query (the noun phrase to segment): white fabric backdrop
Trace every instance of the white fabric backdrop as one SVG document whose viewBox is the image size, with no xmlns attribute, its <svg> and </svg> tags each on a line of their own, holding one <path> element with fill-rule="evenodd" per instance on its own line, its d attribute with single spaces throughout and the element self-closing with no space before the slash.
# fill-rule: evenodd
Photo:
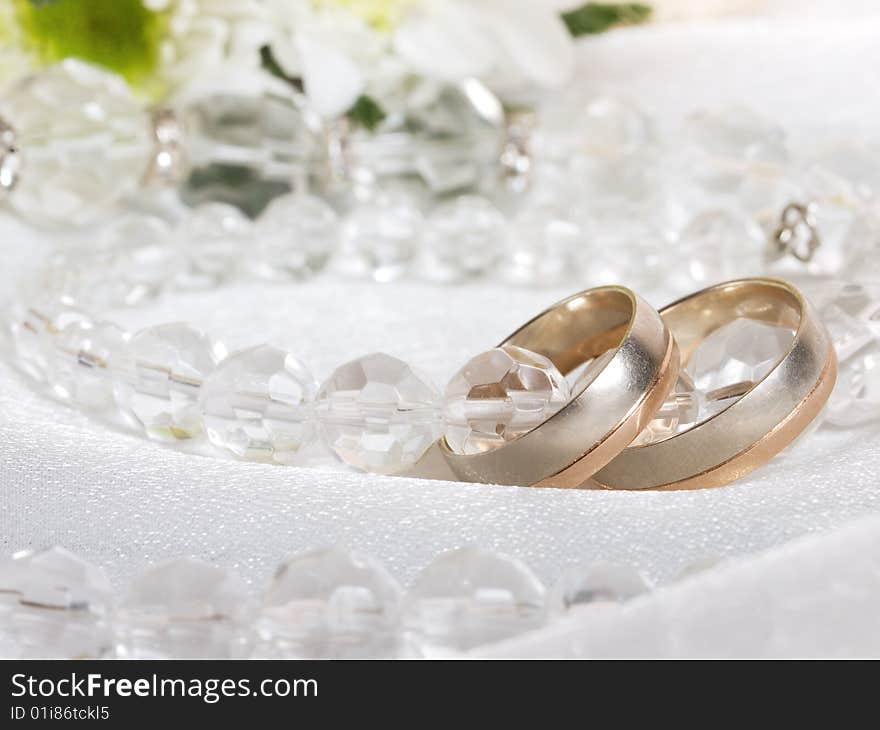
<svg viewBox="0 0 880 730">
<path fill-rule="evenodd" d="M 880 657 L 880 613 L 877 609 L 880 590 L 880 520 L 876 516 L 855 522 L 826 535 L 806 537 L 756 557 L 725 564 L 619 606 L 598 604 L 576 609 L 569 616 L 541 630 L 475 651 L 476 656 L 509 657 L 689 657 Z"/>
<path fill-rule="evenodd" d="M 188 553 L 235 568 L 257 586 L 266 580 L 279 560 L 296 551 L 336 542 L 374 554 L 405 583 L 440 551 L 470 543 L 521 557 L 549 584 L 567 563 L 594 558 L 631 564 L 662 584 L 690 563 L 709 557 L 748 555 L 880 510 L 880 445 L 877 427 L 853 432 L 822 431 L 736 485 L 703 492 L 648 494 L 537 490 L 405 480 L 346 472 L 264 466 L 185 454 L 109 428 L 34 392 L 6 364 L 0 364 L 0 551 L 61 544 L 108 568 L 120 584 L 147 565 Z M 876 22 L 793 23 L 789 20 L 745 20 L 697 26 L 666 25 L 610 34 L 583 45 L 580 81 L 586 89 L 619 89 L 670 124 L 691 108 L 745 101 L 802 134 L 877 134 L 876 68 L 880 67 Z M 370 351 L 384 350 L 408 360 L 443 382 L 464 359 L 498 340 L 521 321 L 567 292 L 514 290 L 486 284 L 446 288 L 406 282 L 381 287 L 323 278 L 300 286 L 280 287 L 242 284 L 217 294 L 174 296 L 146 310 L 126 314 L 128 326 L 184 319 L 200 324 L 236 346 L 265 341 L 295 350 L 321 379 L 338 363 Z M 39 259 L 43 237 L 0 217 L 0 286 L 8 289 L 24 267 Z M 659 290 L 650 298 L 660 306 L 670 294 Z"/>
</svg>

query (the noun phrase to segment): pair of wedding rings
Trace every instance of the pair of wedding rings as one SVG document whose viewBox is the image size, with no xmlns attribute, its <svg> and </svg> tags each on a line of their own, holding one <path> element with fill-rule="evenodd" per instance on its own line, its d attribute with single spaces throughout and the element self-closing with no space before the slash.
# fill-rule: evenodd
<svg viewBox="0 0 880 730">
<path fill-rule="evenodd" d="M 563 375 L 602 355 L 604 366 L 561 410 L 532 430 L 492 451 L 466 455 L 452 452 L 440 438 L 408 474 L 426 478 L 539 487 L 633 489 L 688 489 L 722 486 L 750 472 L 790 444 L 816 418 L 835 385 L 837 362 L 832 340 L 810 303 L 789 282 L 757 277 L 718 284 L 677 301 L 658 311 L 625 286 L 607 286 L 587 290 L 566 298 L 522 326 L 500 344 L 523 347 L 548 357 Z M 748 385 L 736 401 L 716 414 L 671 437 L 641 445 L 631 445 L 672 393 L 682 368 L 703 340 L 721 327 L 740 317 L 792 329 L 794 335 L 789 349 L 762 379 Z"/>
</svg>

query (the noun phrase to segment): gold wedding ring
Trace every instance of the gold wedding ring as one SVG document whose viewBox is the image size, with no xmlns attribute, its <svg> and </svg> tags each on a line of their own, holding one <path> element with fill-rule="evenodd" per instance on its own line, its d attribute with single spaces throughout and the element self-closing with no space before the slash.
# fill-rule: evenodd
<svg viewBox="0 0 880 730">
<path fill-rule="evenodd" d="M 677 380 L 680 360 L 677 346 L 659 314 L 645 300 L 622 286 L 605 286 L 580 292 L 557 303 L 521 327 L 500 344 L 523 347 L 548 357 L 564 376 L 597 357 L 595 375 L 581 384 L 568 404 L 536 428 L 491 451 L 473 454 L 453 453 L 441 437 L 405 475 L 426 478 L 512 485 L 573 488 L 584 486 L 585 481 L 631 443 L 666 399 Z"/>
<path fill-rule="evenodd" d="M 764 378 L 746 388 L 742 396 L 726 409 L 682 432 L 660 441 L 626 449 L 593 476 L 592 486 L 619 489 L 688 489 L 721 486 L 741 477 L 767 461 L 793 441 L 816 417 L 831 393 L 836 379 L 836 355 L 830 336 L 812 307 L 795 287 L 781 280 L 756 278 L 727 282 L 685 297 L 661 310 L 661 315 L 677 341 L 684 365 L 703 340 L 715 330 L 736 318 L 741 317 L 790 328 L 794 331 L 794 338 L 788 350 Z"/>
</svg>

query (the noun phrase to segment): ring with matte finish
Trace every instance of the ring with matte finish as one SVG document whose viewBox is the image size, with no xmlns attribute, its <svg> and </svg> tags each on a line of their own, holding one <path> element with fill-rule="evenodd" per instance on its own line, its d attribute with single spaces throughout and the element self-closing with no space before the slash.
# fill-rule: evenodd
<svg viewBox="0 0 880 730">
<path fill-rule="evenodd" d="M 592 359 L 603 355 L 604 364 L 592 380 L 583 384 L 569 403 L 539 426 L 491 451 L 465 455 L 452 452 L 442 437 L 405 475 L 425 478 L 511 485 L 574 488 L 589 486 L 588 478 L 629 445 L 661 406 L 677 380 L 680 360 L 677 346 L 656 310 L 640 297 L 624 287 L 606 286 L 580 292 L 557 303 L 510 335 L 500 345 L 516 345 L 547 356 L 564 376 Z"/>
<path fill-rule="evenodd" d="M 721 486 L 736 480 L 767 461 L 793 441 L 816 417 L 831 393 L 836 379 L 836 354 L 829 334 L 811 305 L 793 285 L 781 280 L 757 278 L 732 281 L 714 286 L 684 298 L 662 309 L 661 315 L 678 343 L 684 364 L 701 341 L 718 328 L 736 318 L 743 317 L 791 328 L 795 333 L 790 348 L 766 376 L 754 384 L 732 405 L 685 431 L 658 442 L 627 448 L 593 477 L 594 487 L 621 489 L 690 489 Z"/>
</svg>

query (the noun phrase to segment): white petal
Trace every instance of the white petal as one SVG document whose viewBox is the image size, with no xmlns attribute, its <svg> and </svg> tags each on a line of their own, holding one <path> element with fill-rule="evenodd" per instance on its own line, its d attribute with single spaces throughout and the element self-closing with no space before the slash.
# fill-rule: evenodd
<svg viewBox="0 0 880 730">
<path fill-rule="evenodd" d="M 346 55 L 338 50 L 300 35 L 297 39 L 297 46 L 302 62 L 302 70 L 305 92 L 312 106 L 317 113 L 327 118 L 337 117 L 349 110 L 364 89 L 364 79 L 356 64 Z"/>
<path fill-rule="evenodd" d="M 418 73 L 428 77 L 451 82 L 482 74 L 489 70 L 497 59 L 497 48 L 493 46 L 491 37 L 487 38 L 480 27 L 479 16 L 464 4 L 450 3 L 430 6 L 423 12 L 415 12 L 401 24 L 394 34 L 393 40 L 395 51 Z"/>
<path fill-rule="evenodd" d="M 294 78 L 298 78 L 302 76 L 302 58 L 295 38 L 289 33 L 276 28 L 276 33 L 270 44 L 273 58 L 278 64 L 286 75 Z"/>
<path fill-rule="evenodd" d="M 281 95 L 289 91 L 284 83 L 260 69 L 235 62 L 214 62 L 203 65 L 200 73 L 194 73 L 185 78 L 175 90 L 170 100 L 173 104 L 182 106 L 200 101 L 212 95 L 218 94 L 248 97 L 257 96 L 269 91 Z"/>
<path fill-rule="evenodd" d="M 555 11 L 542 4 L 527 0 L 480 0 L 479 6 L 483 14 L 486 30 L 493 35 L 504 49 L 509 60 L 527 79 L 543 87 L 558 88 L 565 85 L 571 78 L 574 68 L 574 47 L 572 39 L 564 23 Z"/>
</svg>

